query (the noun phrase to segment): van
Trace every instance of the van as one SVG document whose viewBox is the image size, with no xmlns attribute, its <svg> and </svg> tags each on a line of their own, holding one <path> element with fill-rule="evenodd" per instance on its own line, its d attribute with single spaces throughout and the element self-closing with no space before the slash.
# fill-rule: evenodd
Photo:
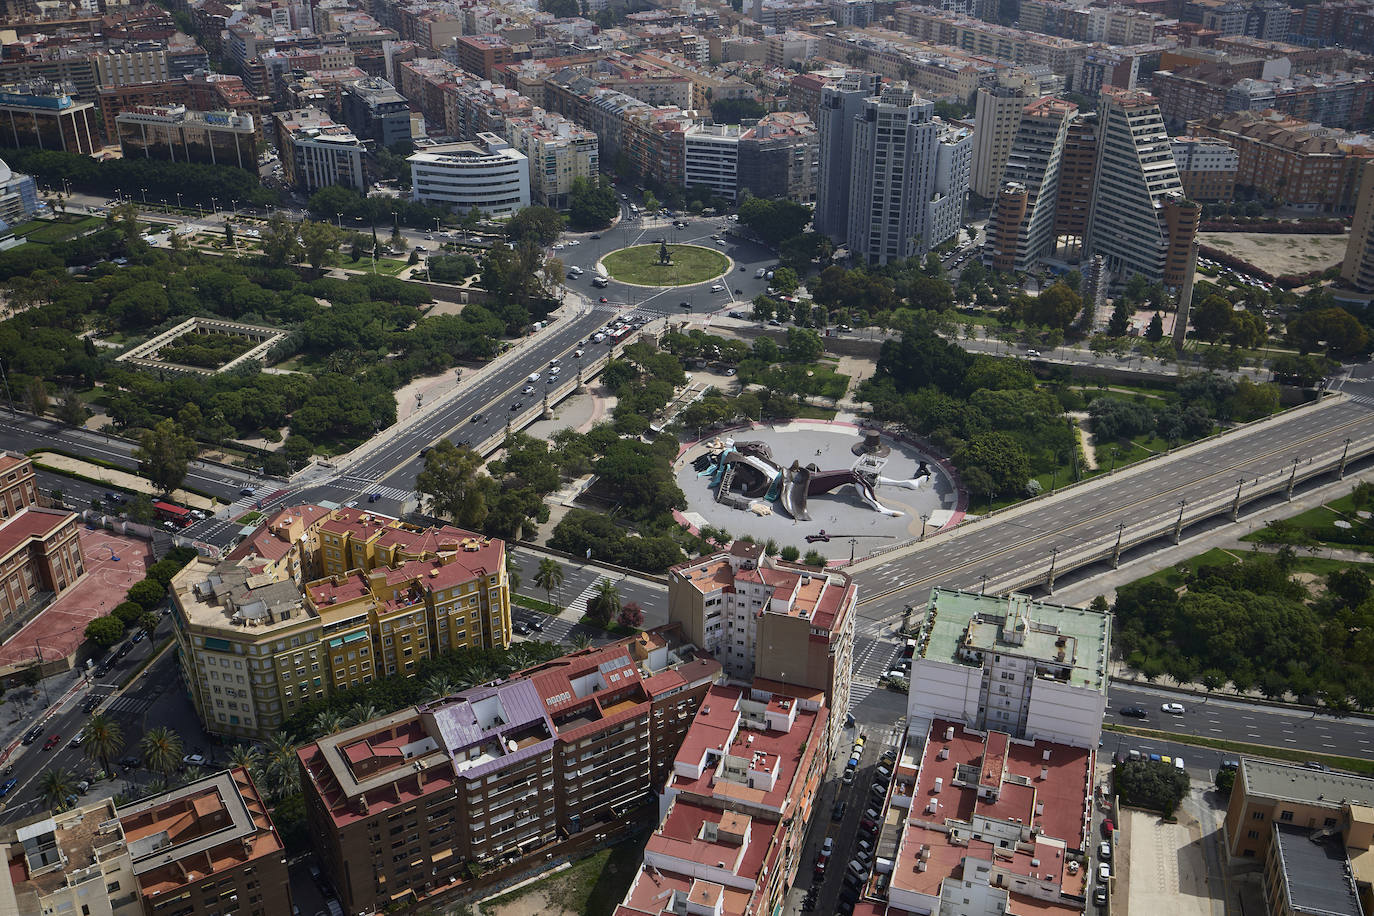
<svg viewBox="0 0 1374 916">
<path fill-rule="evenodd" d="M 592 279 L 592 286 L 599 288 L 604 288 L 608 285 L 609 279 L 606 275 L 598 275 Z"/>
<path fill-rule="evenodd" d="M 1182 772 L 1185 768 L 1184 763 L 1184 759 L 1181 757 L 1174 757 L 1174 768 Z"/>
<path fill-rule="evenodd" d="M 532 372 L 527 378 L 527 382 L 534 382 L 539 380 L 540 376 L 540 372 Z"/>
<path fill-rule="evenodd" d="M 755 279 L 764 279 L 767 272 L 766 268 L 759 268 L 755 274 Z"/>
</svg>

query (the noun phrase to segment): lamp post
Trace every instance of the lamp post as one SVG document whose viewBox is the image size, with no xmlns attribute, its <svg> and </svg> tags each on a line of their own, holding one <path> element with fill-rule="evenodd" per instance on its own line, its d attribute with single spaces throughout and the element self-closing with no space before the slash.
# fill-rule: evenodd
<svg viewBox="0 0 1374 916">
<path fill-rule="evenodd" d="M 985 595 L 986 584 L 988 577 L 985 573 L 980 576 L 980 590 L 979 592 L 980 596 Z"/>
<path fill-rule="evenodd" d="M 1109 474 L 1114 472 L 1115 465 L 1119 451 L 1118 447 L 1114 446 L 1111 449 L 1111 457 L 1112 459 Z"/>
<path fill-rule="evenodd" d="M 8 384 L 8 378 L 3 365 L 3 360 L 0 360 L 0 379 L 3 383 L 11 415 L 17 417 L 17 413 L 10 388 Z"/>
<path fill-rule="evenodd" d="M 146 208 L 147 204 L 147 200 L 146 196 L 148 188 L 144 187 L 140 189 L 142 202 Z"/>
<path fill-rule="evenodd" d="M 850 566 L 853 566 L 855 559 L 855 552 L 857 539 L 853 537 L 848 539 L 851 546 Z"/>
<path fill-rule="evenodd" d="M 925 513 L 920 516 L 921 522 L 921 532 L 918 541 L 923 541 L 925 535 L 927 522 L 930 516 L 930 513 Z"/>
</svg>

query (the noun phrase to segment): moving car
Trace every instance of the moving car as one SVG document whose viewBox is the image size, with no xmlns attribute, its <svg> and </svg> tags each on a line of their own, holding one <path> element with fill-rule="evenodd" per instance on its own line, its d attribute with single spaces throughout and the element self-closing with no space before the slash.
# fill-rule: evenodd
<svg viewBox="0 0 1374 916">
<path fill-rule="evenodd" d="M 0 784 L 0 798 L 4 798 L 14 789 L 17 784 L 17 779 L 11 778 Z"/>
<path fill-rule="evenodd" d="M 54 733 L 47 739 L 42 748 L 43 751 L 47 751 L 51 750 L 59 744 L 61 740 L 60 734 Z"/>
<path fill-rule="evenodd" d="M 713 284 L 710 288 L 710 292 L 721 292 L 725 291 L 725 286 L 718 284 Z"/>
<path fill-rule="evenodd" d="M 1169 702 L 1161 705 L 1161 710 L 1167 713 L 1179 715 L 1183 714 L 1186 710 L 1182 704 L 1174 702 Z"/>
<path fill-rule="evenodd" d="M 1120 709 L 1119 713 L 1124 716 L 1134 718 L 1143 719 L 1147 717 L 1147 713 L 1142 707 L 1136 706 L 1128 706 Z"/>
<path fill-rule="evenodd" d="M 187 767 L 196 766 L 203 766 L 209 761 L 203 754 L 196 752 L 184 756 L 182 760 L 182 765 Z"/>
</svg>

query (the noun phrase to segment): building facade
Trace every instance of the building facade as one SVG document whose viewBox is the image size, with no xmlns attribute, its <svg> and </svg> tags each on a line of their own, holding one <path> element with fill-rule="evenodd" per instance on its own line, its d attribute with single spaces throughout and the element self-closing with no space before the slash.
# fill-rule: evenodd
<svg viewBox="0 0 1374 916">
<path fill-rule="evenodd" d="M 756 124 L 744 130 L 740 139 L 737 169 L 737 181 L 740 194 L 747 190 L 754 196 L 771 199 L 785 198 L 802 203 L 811 203 L 817 198 L 819 135 L 815 125 L 806 114 L 797 112 L 774 112 L 766 115 Z"/>
<path fill-rule="evenodd" d="M 1029 101 L 1023 88 L 1018 86 L 997 86 L 989 88 L 979 88 L 975 95 L 974 136 L 971 169 L 970 190 L 981 197 L 990 199 L 997 196 L 1002 186 L 1004 168 L 1019 127 L 1022 112 Z"/>
<path fill-rule="evenodd" d="M 347 729 L 298 750 L 308 817 L 323 867 L 340 893 L 347 913 L 420 903 L 453 890 L 464 890 L 472 869 L 489 870 L 526 861 L 543 862 L 564 840 L 585 841 L 589 831 L 615 832 L 631 825 L 626 816 L 650 805 L 709 685 L 719 677 L 720 666 L 708 658 L 693 658 L 668 630 L 656 630 L 602 647 L 575 652 L 511 676 Z"/>
<path fill-rule="evenodd" d="M 508 118 L 505 123 L 505 135 L 515 149 L 525 155 L 529 162 L 531 199 L 534 203 L 558 209 L 569 207 L 573 183 L 579 179 L 594 180 L 599 176 L 600 150 L 599 138 L 595 133 L 562 116 L 537 108 L 527 117 Z"/>
<path fill-rule="evenodd" d="M 1107 676 L 1105 672 L 1112 620 L 1106 613 L 1036 602 L 1022 595 L 995 596 L 933 588 L 916 640 L 919 648 L 913 661 L 908 709 L 908 735 L 920 739 L 937 718 L 952 719 L 979 731 L 995 729 L 1018 739 L 1043 740 L 1080 747 L 1096 747 L 1106 702 Z"/>
<path fill-rule="evenodd" d="M 31 147 L 93 156 L 100 148 L 93 104 L 88 101 L 77 101 L 72 98 L 69 87 L 62 84 L 43 81 L 0 86 L 0 143 L 15 147 Z"/>
<path fill-rule="evenodd" d="M 411 167 L 413 200 L 443 205 L 457 212 L 465 213 L 475 208 L 488 215 L 509 216 L 530 205 L 530 160 L 496 134 L 482 133 L 477 136 L 477 141 L 430 147 L 415 153 L 408 158 Z"/>
<path fill-rule="evenodd" d="M 1365 160 L 1362 166 L 1357 200 L 1351 224 L 1351 232 L 1341 270 L 1341 277 L 1344 282 L 1361 293 L 1374 293 L 1374 160 Z"/>
<path fill-rule="evenodd" d="M 315 107 L 275 112 L 274 117 L 283 176 L 289 184 L 302 191 L 310 192 L 338 184 L 365 194 L 367 187 L 363 161 L 364 146 L 347 126 L 335 123 L 327 114 Z"/>
<path fill-rule="evenodd" d="M 821 87 L 817 123 L 819 137 L 818 152 L 818 177 L 816 205 L 813 221 L 817 231 L 837 239 L 847 236 L 849 224 L 853 136 L 855 121 L 862 111 L 865 99 L 876 95 L 881 82 L 879 74 L 850 71 L 842 79 Z"/>
<path fill-rule="evenodd" d="M 1171 144 L 1184 194 L 1190 199 L 1205 202 L 1229 202 L 1233 198 L 1239 164 L 1239 154 L 1231 145 L 1222 140 L 1211 137 L 1182 136 L 1172 138 Z"/>
<path fill-rule="evenodd" d="M 257 130 L 253 116 L 230 111 L 207 112 L 189 111 L 183 106 L 142 106 L 119 113 L 116 119 L 116 130 L 124 158 L 141 158 L 234 166 L 247 169 L 257 169 L 256 141 Z"/>
<path fill-rule="evenodd" d="M 28 175 L 14 173 L 7 164 L 0 160 L 0 238 L 8 235 L 11 228 L 30 219 L 41 208 L 34 179 Z"/>
<path fill-rule="evenodd" d="M 740 125 L 720 125 L 692 124 L 683 131 L 684 169 L 682 182 L 687 188 L 698 189 L 730 201 L 735 199 L 738 187 L 738 162 L 740 150 L 740 140 L 743 130 Z"/>
<path fill-rule="evenodd" d="M 425 529 L 348 507 L 328 510 L 310 505 L 283 510 L 219 564 L 200 557 L 181 570 L 171 583 L 174 629 L 184 681 L 208 732 L 263 741 L 304 703 L 384 677 L 413 676 L 422 660 L 457 648 L 509 646 L 510 637 L 509 595 L 502 542 L 447 526 Z"/>
<path fill-rule="evenodd" d="M 881 264 L 923 255 L 960 230 L 968 193 L 972 146 L 972 130 L 951 125 L 934 116 L 933 102 L 918 98 L 902 83 L 864 101 L 864 110 L 855 123 L 852 148 L 849 225 L 845 241 L 852 256 L 864 264 Z"/>
<path fill-rule="evenodd" d="M 369 77 L 345 82 L 341 88 L 341 102 L 343 119 L 357 137 L 372 141 L 382 148 L 390 148 L 396 144 L 411 141 L 411 116 L 409 102 L 387 81 L 378 77 Z"/>
<path fill-rule="evenodd" d="M 999 270 L 1030 270 L 1043 258 L 1052 254 L 1056 247 L 1056 217 L 1058 205 L 1058 189 L 1063 153 L 1070 125 L 1077 112 L 1077 105 L 1048 95 L 1026 106 L 1020 119 L 1020 125 L 1009 152 L 1004 174 L 1004 184 L 990 219 L 988 233 L 991 244 L 984 248 L 984 264 Z"/>
<path fill-rule="evenodd" d="M 1099 114 L 1099 147 L 1088 233 L 1090 252 L 1104 256 L 1109 271 L 1123 280 L 1138 272 L 1151 282 L 1163 282 L 1166 254 L 1172 243 L 1162 215 L 1165 200 L 1182 196 L 1182 186 L 1158 103 L 1146 92 L 1104 89 Z"/>
<path fill-rule="evenodd" d="M 30 458 L 0 453 L 0 623 L 16 626 L 33 615 L 53 598 L 69 589 L 85 575 L 85 568 L 78 535 L 78 517 L 74 513 L 43 508 L 38 505 L 38 492 Z"/>
</svg>

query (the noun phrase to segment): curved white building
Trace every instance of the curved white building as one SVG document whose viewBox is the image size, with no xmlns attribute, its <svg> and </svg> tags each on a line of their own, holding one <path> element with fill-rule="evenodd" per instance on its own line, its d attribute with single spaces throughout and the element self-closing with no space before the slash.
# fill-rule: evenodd
<svg viewBox="0 0 1374 916">
<path fill-rule="evenodd" d="M 417 152 L 408 158 L 412 171 L 412 200 L 444 205 L 458 212 L 466 212 L 475 207 L 487 214 L 496 216 L 511 215 L 530 205 L 529 160 L 496 134 L 479 132 L 476 142 L 464 142 L 431 147 Z"/>
</svg>

